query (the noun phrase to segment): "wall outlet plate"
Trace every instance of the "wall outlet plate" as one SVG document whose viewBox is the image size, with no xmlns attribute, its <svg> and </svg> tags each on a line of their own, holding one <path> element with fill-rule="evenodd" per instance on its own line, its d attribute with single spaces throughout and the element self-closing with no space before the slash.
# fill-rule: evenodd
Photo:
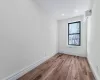
<svg viewBox="0 0 100 80">
<path fill-rule="evenodd" d="M 44 53 L 46 57 L 46 52 L 44 52 Z"/>
<path fill-rule="evenodd" d="M 97 73 L 100 75 L 100 73 L 99 66 L 96 66 Z"/>
</svg>

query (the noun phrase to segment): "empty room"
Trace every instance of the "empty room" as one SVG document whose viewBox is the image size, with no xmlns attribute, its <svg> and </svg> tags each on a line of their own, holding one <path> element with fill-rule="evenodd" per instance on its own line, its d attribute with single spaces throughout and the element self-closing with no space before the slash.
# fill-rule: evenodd
<svg viewBox="0 0 100 80">
<path fill-rule="evenodd" d="M 100 80 L 100 35 L 100 4 L 100 0 L 0 0 L 0 80 Z"/>
</svg>

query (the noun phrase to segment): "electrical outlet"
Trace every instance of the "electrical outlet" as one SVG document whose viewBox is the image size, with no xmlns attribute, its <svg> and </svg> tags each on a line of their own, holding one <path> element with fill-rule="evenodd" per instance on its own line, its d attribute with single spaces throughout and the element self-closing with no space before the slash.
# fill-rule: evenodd
<svg viewBox="0 0 100 80">
<path fill-rule="evenodd" d="M 99 66 L 96 66 L 97 73 L 100 75 L 99 72 L 100 74 L 99 70 Z"/>
<path fill-rule="evenodd" d="M 98 71 L 98 66 L 96 66 L 96 70 Z"/>
<path fill-rule="evenodd" d="M 44 53 L 45 55 L 46 57 L 46 52 Z"/>
</svg>

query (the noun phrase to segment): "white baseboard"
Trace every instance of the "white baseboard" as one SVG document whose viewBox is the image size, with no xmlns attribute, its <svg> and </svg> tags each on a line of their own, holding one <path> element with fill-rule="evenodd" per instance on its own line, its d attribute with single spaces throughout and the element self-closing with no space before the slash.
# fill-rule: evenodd
<svg viewBox="0 0 100 80">
<path fill-rule="evenodd" d="M 71 52 L 62 51 L 59 51 L 58 53 L 62 53 L 71 55 L 83 57 L 88 57 L 84 54 L 80 54 Z"/>
<path fill-rule="evenodd" d="M 100 80 L 100 78 L 97 72 L 90 59 L 89 58 L 88 56 L 87 58 L 92 71 L 94 76 L 96 80 Z"/>
<path fill-rule="evenodd" d="M 48 56 L 46 57 L 45 57 L 30 65 L 25 68 L 24 68 L 17 72 L 1 80 L 15 80 L 19 78 L 28 72 L 35 68 L 42 63 L 51 57 L 52 56 Z"/>
</svg>

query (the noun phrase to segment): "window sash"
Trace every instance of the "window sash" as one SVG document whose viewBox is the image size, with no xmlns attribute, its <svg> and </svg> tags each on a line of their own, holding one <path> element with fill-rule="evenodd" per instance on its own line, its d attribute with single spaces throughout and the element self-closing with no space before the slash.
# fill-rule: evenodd
<svg viewBox="0 0 100 80">
<path fill-rule="evenodd" d="M 69 45 L 73 45 L 78 46 L 80 45 L 80 34 L 70 34 L 72 35 L 68 35 L 71 36 L 69 38 Z M 72 37 L 70 41 L 70 38 L 72 36 L 74 36 L 74 38 L 72 41 Z M 76 40 L 75 37 L 76 36 L 77 36 Z M 77 42 L 78 40 L 78 44 Z M 71 44 L 70 42 L 71 41 Z"/>
</svg>

